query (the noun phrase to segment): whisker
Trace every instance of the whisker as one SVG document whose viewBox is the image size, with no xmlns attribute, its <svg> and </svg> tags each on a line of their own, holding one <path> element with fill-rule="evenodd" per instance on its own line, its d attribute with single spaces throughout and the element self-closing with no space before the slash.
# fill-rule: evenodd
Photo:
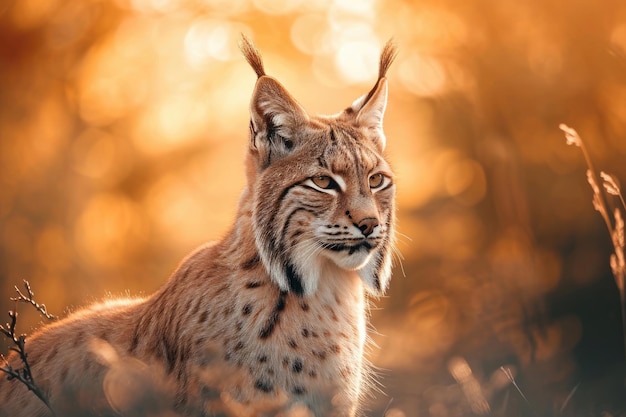
<svg viewBox="0 0 626 417">
<path fill-rule="evenodd" d="M 405 269 L 403 263 L 404 257 L 396 245 L 392 245 L 391 248 L 392 254 L 392 258 L 393 260 L 397 260 L 397 264 L 399 265 L 402 272 L 402 276 L 405 278 L 407 277 Z"/>
<path fill-rule="evenodd" d="M 308 262 L 323 250 L 323 246 L 321 246 L 319 242 L 314 241 L 312 243 L 310 252 L 306 258 L 305 256 L 305 262 Z"/>
<path fill-rule="evenodd" d="M 314 237 L 310 237 L 298 243 L 298 246 L 303 246 L 301 255 L 303 255 L 304 263 L 308 263 L 311 259 L 323 249 L 323 247 L 319 241 Z"/>
<path fill-rule="evenodd" d="M 410 242 L 414 241 L 413 240 L 411 237 L 405 234 L 400 232 L 397 230 L 395 230 L 395 234 L 398 236 L 403 238 L 409 241 Z"/>
</svg>

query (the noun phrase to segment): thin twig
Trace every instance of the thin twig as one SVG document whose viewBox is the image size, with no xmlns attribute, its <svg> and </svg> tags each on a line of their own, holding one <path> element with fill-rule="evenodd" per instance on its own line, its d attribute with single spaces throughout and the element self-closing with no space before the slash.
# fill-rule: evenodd
<svg viewBox="0 0 626 417">
<path fill-rule="evenodd" d="M 48 312 L 45 304 L 41 304 L 37 303 L 34 299 L 34 294 L 28 281 L 27 280 L 23 280 L 27 295 L 25 295 L 21 292 L 17 286 L 14 287 L 18 295 L 18 296 L 14 298 L 10 298 L 12 301 L 28 303 L 35 307 L 37 310 L 49 320 L 55 320 L 58 318 Z"/>
<path fill-rule="evenodd" d="M 23 365 L 22 368 L 17 369 L 13 367 L 6 357 L 0 354 L 0 358 L 5 365 L 0 367 L 0 372 L 4 372 L 7 376 L 8 380 L 17 380 L 23 384 L 39 398 L 50 411 L 53 417 L 56 415 L 50 404 L 47 396 L 37 385 L 33 377 L 26 349 L 26 334 L 16 335 L 17 315 L 18 317 L 17 308 L 19 302 L 24 302 L 33 306 L 42 314 L 51 321 L 57 318 L 53 315 L 48 313 L 46 309 L 45 305 L 35 302 L 33 293 L 29 283 L 25 279 L 24 284 L 28 295 L 25 295 L 15 286 L 18 297 L 10 298 L 15 304 L 15 309 L 8 312 L 10 321 L 4 325 L 0 325 L 0 332 L 15 345 L 9 349 L 17 353 Z"/>
<path fill-rule="evenodd" d="M 0 371 L 6 373 L 8 380 L 16 379 L 22 383 L 39 398 L 39 400 L 43 402 L 53 415 L 51 416 L 57 416 L 51 406 L 47 397 L 38 386 L 36 386 L 34 382 L 30 373 L 30 369 L 26 370 L 25 368 L 21 370 L 13 368 L 8 361 L 4 356 L 0 354 L 0 358 L 5 364 L 6 366 L 0 367 Z"/>
</svg>

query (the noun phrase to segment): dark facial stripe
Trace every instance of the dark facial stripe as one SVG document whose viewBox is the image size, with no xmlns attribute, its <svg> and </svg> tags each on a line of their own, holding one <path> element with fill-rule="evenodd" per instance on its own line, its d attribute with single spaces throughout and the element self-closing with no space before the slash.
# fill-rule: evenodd
<svg viewBox="0 0 626 417">
<path fill-rule="evenodd" d="M 274 224 L 275 224 L 275 220 L 278 213 L 282 205 L 287 194 L 295 187 L 301 184 L 302 180 L 297 182 L 293 183 L 286 187 L 282 192 L 276 202 L 274 209 L 267 225 L 265 226 L 269 227 Z M 273 240 L 271 243 L 274 244 Z"/>
<path fill-rule="evenodd" d="M 283 226 L 281 234 L 281 244 L 279 248 L 281 253 L 283 253 L 286 234 L 288 233 L 293 216 L 298 212 L 303 211 L 316 215 L 315 211 L 311 209 L 300 207 L 298 207 L 291 212 L 288 216 Z M 287 244 L 291 244 L 288 241 Z"/>
<path fill-rule="evenodd" d="M 276 252 L 281 254 L 286 253 L 285 245 L 291 245 L 291 243 L 286 241 L 286 235 L 288 232 L 291 220 L 296 213 L 300 211 L 307 211 L 315 214 L 313 211 L 300 207 L 293 210 L 288 216 L 284 224 L 280 234 L 280 240 L 279 238 L 280 243 L 278 244 Z M 274 243 L 274 239 L 272 239 L 272 243 L 275 248 L 276 244 Z"/>
<path fill-rule="evenodd" d="M 288 229 L 290 225 L 290 223 L 292 219 L 295 214 L 301 211 L 305 211 L 314 215 L 318 214 L 314 211 L 314 210 L 300 206 L 292 210 L 289 214 L 287 218 L 284 223 L 283 228 L 281 235 L 284 237 L 284 235 Z"/>
<path fill-rule="evenodd" d="M 279 197 L 276 201 L 275 209 L 273 212 L 272 218 L 271 219 L 273 224 L 274 219 L 282 204 L 287 194 L 295 187 L 301 184 L 302 182 L 301 180 L 291 184 L 285 188 L 283 190 Z"/>
<path fill-rule="evenodd" d="M 299 296 L 303 296 L 304 292 L 303 284 L 301 276 L 297 273 L 295 269 L 291 263 L 287 263 L 285 268 L 285 272 L 288 282 L 288 284 L 292 292 Z"/>
<path fill-rule="evenodd" d="M 299 185 L 303 181 L 298 181 L 284 188 L 276 202 L 271 214 L 269 221 L 265 224 L 263 224 L 263 228 L 264 232 L 270 232 L 268 233 L 261 233 L 268 236 L 268 244 L 270 252 L 276 252 L 276 235 L 272 233 L 271 226 L 275 224 L 276 217 L 278 214 L 286 196 L 293 188 Z"/>
</svg>

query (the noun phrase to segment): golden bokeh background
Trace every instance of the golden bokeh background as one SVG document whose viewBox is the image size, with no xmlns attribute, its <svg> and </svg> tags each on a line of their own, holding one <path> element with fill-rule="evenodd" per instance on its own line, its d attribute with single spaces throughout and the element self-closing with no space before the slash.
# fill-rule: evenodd
<svg viewBox="0 0 626 417">
<path fill-rule="evenodd" d="M 111 294 L 150 294 L 162 284 L 184 255 L 203 242 L 223 236 L 234 217 L 238 196 L 243 186 L 249 101 L 256 77 L 237 51 L 240 32 L 249 35 L 263 52 L 266 68 L 312 113 L 335 113 L 369 90 L 376 78 L 378 55 L 383 44 L 392 36 L 401 51 L 389 74 L 390 94 L 385 122 L 389 156 L 398 175 L 400 249 L 405 259 L 396 269 L 390 292 L 372 313 L 376 345 L 371 354 L 385 393 L 375 393 L 367 415 L 387 416 L 534 415 L 625 415 L 624 352 L 619 296 L 609 268 L 611 244 L 600 216 L 593 211 L 581 150 L 566 146 L 559 122 L 578 129 L 598 167 L 626 180 L 626 3 L 620 0 L 537 1 L 457 0 L 5 0 L 0 3 L 0 312 L 12 309 L 13 286 L 28 278 L 39 300 L 58 315 Z M 29 333 L 41 320 L 25 306 L 20 306 L 20 330 Z"/>
</svg>

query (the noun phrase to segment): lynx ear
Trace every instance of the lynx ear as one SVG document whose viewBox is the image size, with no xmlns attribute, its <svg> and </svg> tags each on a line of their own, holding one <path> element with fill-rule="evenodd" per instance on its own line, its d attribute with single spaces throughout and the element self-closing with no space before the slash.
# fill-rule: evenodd
<svg viewBox="0 0 626 417">
<path fill-rule="evenodd" d="M 356 114 L 356 122 L 358 126 L 365 128 L 368 136 L 377 143 L 382 150 L 385 148 L 386 140 L 383 129 L 383 119 L 387 103 L 387 99 L 388 91 L 386 78 L 381 78 L 370 94 L 369 100 L 366 95 L 358 99 L 352 104 L 351 108 Z"/>
<path fill-rule="evenodd" d="M 386 74 L 391 64 L 394 60 L 396 56 L 396 47 L 390 39 L 384 47 L 380 58 L 378 79 L 374 87 L 365 95 L 354 101 L 350 107 L 343 112 L 348 115 L 354 115 L 356 123 L 359 127 L 365 128 L 366 135 L 371 139 L 384 151 L 386 140 L 383 130 L 383 119 L 387 101 L 387 83 Z"/>
<path fill-rule="evenodd" d="M 267 166 L 274 160 L 290 153 L 296 145 L 296 132 L 308 119 L 308 115 L 302 107 L 287 91 L 279 82 L 269 76 L 261 76 L 258 80 L 253 94 L 250 107 L 251 125 L 251 146 L 262 155 L 263 166 Z"/>
<path fill-rule="evenodd" d="M 302 107 L 277 80 L 266 75 L 261 55 L 258 49 L 246 36 L 242 34 L 240 48 L 245 58 L 255 72 L 258 78 L 253 94 L 250 106 L 251 149 L 257 154 L 262 168 L 268 167 L 274 160 L 290 153 L 296 144 L 295 139 L 295 133 L 301 125 L 308 120 L 308 115 Z"/>
</svg>

